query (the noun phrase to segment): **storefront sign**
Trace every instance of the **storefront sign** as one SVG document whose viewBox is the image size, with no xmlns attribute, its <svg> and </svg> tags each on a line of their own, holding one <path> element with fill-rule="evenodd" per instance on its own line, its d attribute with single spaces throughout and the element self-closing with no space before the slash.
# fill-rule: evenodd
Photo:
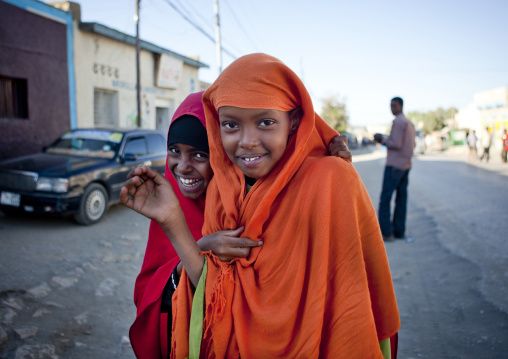
<svg viewBox="0 0 508 359">
<path fill-rule="evenodd" d="M 180 60 L 165 54 L 161 54 L 159 58 L 157 69 L 156 86 L 166 88 L 178 88 L 180 84 L 182 76 L 183 65 L 183 61 Z"/>
<path fill-rule="evenodd" d="M 98 64 L 99 63 L 94 63 L 93 68 L 93 72 L 98 75 L 100 74 L 101 75 L 111 77 L 119 78 L 119 69 L 108 65 Z"/>
</svg>

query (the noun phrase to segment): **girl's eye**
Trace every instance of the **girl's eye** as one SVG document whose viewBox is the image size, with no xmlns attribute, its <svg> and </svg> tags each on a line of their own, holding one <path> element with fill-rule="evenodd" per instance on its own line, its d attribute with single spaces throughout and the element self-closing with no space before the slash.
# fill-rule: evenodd
<svg viewBox="0 0 508 359">
<path fill-rule="evenodd" d="M 237 124 L 233 122 L 225 122 L 221 125 L 227 129 L 232 129 L 237 128 Z"/>
<path fill-rule="evenodd" d="M 267 119 L 263 119 L 265 120 L 261 120 L 259 124 L 260 126 L 265 127 L 269 126 L 273 124 L 274 124 L 275 121 L 273 120 Z"/>
<path fill-rule="evenodd" d="M 208 155 L 207 155 L 204 153 L 197 153 L 193 155 L 198 159 L 208 159 Z"/>
<path fill-rule="evenodd" d="M 179 154 L 180 152 L 178 148 L 174 147 L 170 147 L 169 146 L 168 151 L 175 154 Z"/>
</svg>

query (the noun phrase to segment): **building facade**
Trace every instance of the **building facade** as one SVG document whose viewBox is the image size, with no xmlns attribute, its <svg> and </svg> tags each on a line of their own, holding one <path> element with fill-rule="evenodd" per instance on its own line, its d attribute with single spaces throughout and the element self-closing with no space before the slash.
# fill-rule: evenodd
<svg viewBox="0 0 508 359">
<path fill-rule="evenodd" d="M 504 129 L 508 129 L 508 87 L 500 87 L 489 90 L 476 93 L 473 97 L 473 102 L 466 107 L 460 110 L 457 117 L 458 128 L 471 130 L 475 130 L 477 134 L 481 134 L 484 127 L 489 127 L 494 139 L 493 146 L 501 148 L 501 140 Z"/>
<path fill-rule="evenodd" d="M 64 132 L 71 128 L 76 119 L 75 108 L 74 85 L 72 17 L 67 13 L 37 1 L 29 0 L 0 0 L 0 128 L 1 138 L 0 145 L 0 160 L 39 151 Z"/>
<path fill-rule="evenodd" d="M 64 1 L 47 4 L 36 0 L 0 0 L 0 78 L 0 132 L 2 136 L 0 143 L 0 160 L 37 152 L 67 131 L 74 128 L 112 127 L 129 128 L 137 126 L 136 41 L 134 37 L 96 23 L 82 23 L 80 4 Z M 200 91 L 207 85 L 198 80 L 198 69 L 208 66 L 196 59 L 181 55 L 146 41 L 141 41 L 140 61 L 141 105 L 141 128 L 168 130 L 170 120 L 176 108 L 190 93 Z"/>
<path fill-rule="evenodd" d="M 51 3 L 51 5 L 70 12 L 74 19 L 74 30 L 77 108 L 77 127 L 137 127 L 136 50 L 136 38 L 97 23 L 81 23 L 80 4 L 65 1 Z M 188 94 L 201 90 L 198 75 L 199 68 L 208 66 L 193 58 L 186 57 L 145 41 L 141 41 L 140 62 L 141 108 L 141 127 L 145 128 L 167 130 L 172 115 L 177 107 Z"/>
</svg>

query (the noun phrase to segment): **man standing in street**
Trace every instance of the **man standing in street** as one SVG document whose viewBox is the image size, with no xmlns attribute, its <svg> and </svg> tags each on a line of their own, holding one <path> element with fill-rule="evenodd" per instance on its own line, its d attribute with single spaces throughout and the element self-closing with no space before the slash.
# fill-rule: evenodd
<svg viewBox="0 0 508 359">
<path fill-rule="evenodd" d="M 405 239 L 405 228 L 407 204 L 407 191 L 409 170 L 411 169 L 412 159 L 416 133 L 413 124 L 403 115 L 403 101 L 401 97 L 396 97 L 391 100 L 391 110 L 395 118 L 392 125 L 390 135 L 386 137 L 378 133 L 374 134 L 374 139 L 387 147 L 387 158 L 380 201 L 378 217 L 382 234 L 385 241 L 393 241 L 395 238 L 400 239 Z M 392 222 L 390 214 L 390 206 L 392 195 L 396 190 L 395 208 Z"/>
</svg>

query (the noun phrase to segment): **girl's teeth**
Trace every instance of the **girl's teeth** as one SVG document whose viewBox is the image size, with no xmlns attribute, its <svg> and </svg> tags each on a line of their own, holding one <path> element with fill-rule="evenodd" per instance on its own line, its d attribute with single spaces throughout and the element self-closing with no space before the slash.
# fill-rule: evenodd
<svg viewBox="0 0 508 359">
<path fill-rule="evenodd" d="M 201 180 L 197 179 L 185 179 L 181 177 L 179 178 L 181 182 L 184 186 L 193 186 L 199 182 Z"/>
<path fill-rule="evenodd" d="M 249 158 L 245 158 L 246 161 L 253 161 L 261 157 L 259 156 L 255 157 Z"/>
</svg>

